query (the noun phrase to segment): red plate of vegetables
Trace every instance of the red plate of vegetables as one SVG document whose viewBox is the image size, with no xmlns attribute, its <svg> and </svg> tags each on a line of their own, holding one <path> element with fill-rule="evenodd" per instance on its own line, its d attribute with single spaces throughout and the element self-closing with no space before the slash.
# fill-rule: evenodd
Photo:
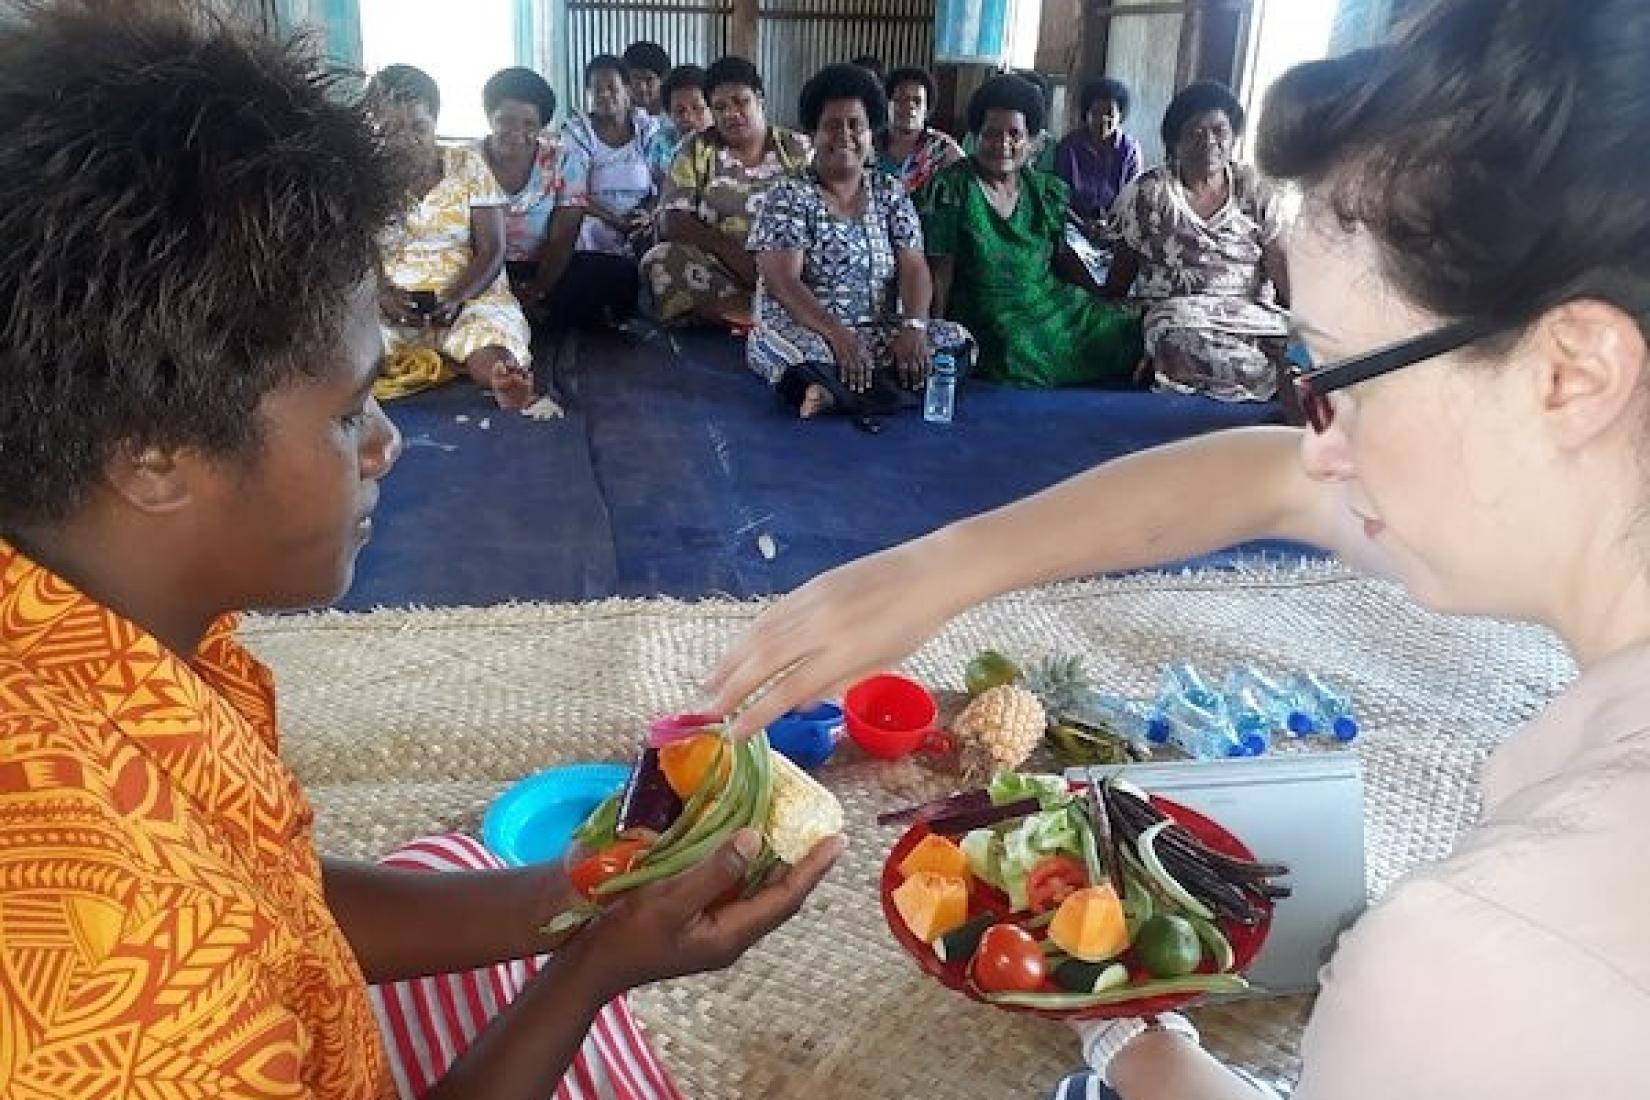
<svg viewBox="0 0 1650 1100">
<path fill-rule="evenodd" d="M 927 974 L 971 999 L 1012 1011 L 1059 1019 L 1108 1018 L 1171 1011 L 1210 996 L 1235 994 L 1248 987 L 1241 975 L 1266 942 L 1275 901 L 1288 896 L 1284 865 L 1260 862 L 1237 837 L 1198 812 L 1115 779 L 1073 785 L 1058 777 L 1004 774 L 993 780 L 992 787 L 882 818 L 884 822 L 915 819 L 892 848 L 883 868 L 880 893 L 885 918 L 896 939 Z"/>
</svg>

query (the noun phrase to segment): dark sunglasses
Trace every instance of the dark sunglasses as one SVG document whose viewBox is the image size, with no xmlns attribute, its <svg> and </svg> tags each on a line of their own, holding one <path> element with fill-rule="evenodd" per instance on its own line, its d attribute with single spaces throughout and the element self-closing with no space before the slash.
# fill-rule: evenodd
<svg viewBox="0 0 1650 1100">
<path fill-rule="evenodd" d="M 1310 426 L 1318 433 L 1326 431 L 1334 419 L 1334 408 L 1328 397 L 1334 392 L 1465 347 L 1503 331 L 1506 325 L 1480 320 L 1454 322 L 1424 334 L 1356 357 L 1315 369 L 1297 362 L 1291 379 L 1301 408 Z"/>
</svg>

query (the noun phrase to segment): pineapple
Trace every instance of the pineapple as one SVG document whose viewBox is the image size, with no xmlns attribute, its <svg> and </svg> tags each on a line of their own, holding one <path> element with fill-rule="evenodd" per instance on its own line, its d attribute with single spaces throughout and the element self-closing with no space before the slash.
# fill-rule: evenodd
<svg viewBox="0 0 1650 1100">
<path fill-rule="evenodd" d="M 1047 718 L 1044 706 L 1032 692 L 1016 685 L 1006 684 L 986 690 L 967 706 L 951 726 L 965 775 L 981 779 L 999 770 L 1017 769 L 1042 741 Z"/>
<path fill-rule="evenodd" d="M 1115 764 L 1150 759 L 1150 750 L 1143 742 L 1138 744 L 1111 727 L 1103 709 L 1095 706 L 1100 690 L 1091 677 L 1080 655 L 1053 655 L 1045 658 L 1025 674 L 1023 683 L 1042 702 L 1047 713 L 1049 743 L 1058 758 L 1065 764 Z"/>
<path fill-rule="evenodd" d="M 1046 657 L 1024 675 L 1023 683 L 1044 705 L 1050 726 L 1062 724 L 1078 714 L 1083 699 L 1095 689 L 1081 656 L 1074 655 L 1054 655 Z"/>
</svg>

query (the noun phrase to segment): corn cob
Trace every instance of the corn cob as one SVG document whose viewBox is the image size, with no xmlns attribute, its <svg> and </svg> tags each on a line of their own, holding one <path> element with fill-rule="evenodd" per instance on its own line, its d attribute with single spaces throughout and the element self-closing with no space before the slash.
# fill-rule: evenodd
<svg viewBox="0 0 1650 1100">
<path fill-rule="evenodd" d="M 785 864 L 795 864 L 807 854 L 818 841 L 842 832 L 844 827 L 843 809 L 833 794 L 782 754 L 769 750 L 773 771 L 772 799 L 764 827 L 764 834 L 769 845 Z"/>
</svg>

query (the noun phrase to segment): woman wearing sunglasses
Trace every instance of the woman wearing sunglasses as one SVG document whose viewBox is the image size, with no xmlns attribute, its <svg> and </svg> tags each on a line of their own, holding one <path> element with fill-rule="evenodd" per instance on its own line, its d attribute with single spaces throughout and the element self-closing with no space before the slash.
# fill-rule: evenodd
<svg viewBox="0 0 1650 1100">
<path fill-rule="evenodd" d="M 1650 463 L 1650 361 L 1643 318 L 1650 308 L 1650 95 L 1650 9 L 1639 0 L 1458 0 L 1438 5 L 1393 48 L 1305 66 L 1286 77 L 1265 112 L 1262 166 L 1304 186 L 1303 216 L 1288 245 L 1296 327 L 1317 366 L 1297 379 L 1311 426 L 1218 434 L 1115 461 L 1027 500 L 824 575 L 777 604 L 730 653 L 711 681 L 726 709 L 783 669 L 790 673 L 739 721 L 748 730 L 866 670 L 893 664 L 971 604 L 1014 588 L 1101 571 L 1140 568 L 1275 534 L 1310 541 L 1398 578 L 1422 604 L 1445 611 L 1528 620 L 1554 629 L 1582 668 L 1576 684 L 1493 755 L 1483 774 L 1481 819 L 1449 857 L 1407 875 L 1341 939 L 1305 1037 L 1299 1098 L 1622 1098 L 1645 1096 L 1642 1047 L 1650 1022 L 1650 877 L 1638 861 L 1650 846 Z M 1189 1026 L 1163 1019 L 1116 1022 L 1083 1035 L 1091 1077 L 1060 1087 L 1065 1096 L 1241 1100 L 1257 1093 L 1200 1049 Z"/>
</svg>

